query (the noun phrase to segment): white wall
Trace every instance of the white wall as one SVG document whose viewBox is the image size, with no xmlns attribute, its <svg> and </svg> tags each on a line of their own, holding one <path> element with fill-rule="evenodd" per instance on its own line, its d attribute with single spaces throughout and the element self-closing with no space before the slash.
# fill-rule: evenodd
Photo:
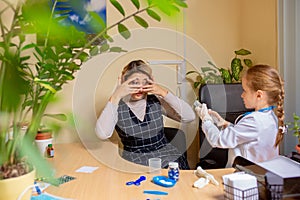
<svg viewBox="0 0 300 200">
<path fill-rule="evenodd" d="M 284 104 L 285 112 L 285 121 L 287 122 L 292 121 L 292 113 L 300 114 L 300 79 L 299 81 L 300 73 L 300 57 L 299 59 L 300 51 L 300 1 L 296 0 L 278 0 L 279 24 L 279 56 L 280 70 L 283 77 L 285 81 L 285 106 Z M 284 141 L 282 153 L 287 154 L 295 150 L 295 145 L 297 144 L 297 140 L 290 131 L 286 136 Z"/>
</svg>

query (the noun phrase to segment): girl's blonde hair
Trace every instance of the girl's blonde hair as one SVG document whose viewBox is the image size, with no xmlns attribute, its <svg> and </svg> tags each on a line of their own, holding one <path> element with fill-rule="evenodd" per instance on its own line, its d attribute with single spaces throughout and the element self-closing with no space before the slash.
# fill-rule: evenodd
<svg viewBox="0 0 300 200">
<path fill-rule="evenodd" d="M 255 65 L 247 70 L 245 74 L 245 78 L 247 79 L 248 87 L 254 91 L 261 90 L 267 93 L 268 101 L 268 105 L 276 105 L 276 113 L 278 120 L 278 126 L 283 128 L 279 128 L 274 146 L 277 147 L 283 139 L 284 133 L 284 107 L 283 109 L 284 103 L 284 82 L 281 78 L 277 70 L 271 66 L 265 65 Z"/>
</svg>

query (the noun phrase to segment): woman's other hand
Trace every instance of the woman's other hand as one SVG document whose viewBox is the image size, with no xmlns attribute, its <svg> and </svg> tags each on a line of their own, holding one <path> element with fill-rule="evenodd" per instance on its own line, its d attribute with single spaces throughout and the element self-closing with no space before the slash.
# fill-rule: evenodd
<svg viewBox="0 0 300 200">
<path fill-rule="evenodd" d="M 121 77 L 118 77 L 118 83 L 116 88 L 114 92 L 110 98 L 110 100 L 109 100 L 111 103 L 118 104 L 120 100 L 121 99 L 126 96 L 131 94 L 138 93 L 141 89 L 141 85 L 137 84 L 132 84 L 133 81 L 135 81 L 136 77 L 134 77 L 130 78 L 122 83 L 121 81 Z"/>
<path fill-rule="evenodd" d="M 160 97 L 164 97 L 168 94 L 168 90 L 167 90 L 163 88 L 158 84 L 154 81 L 150 79 L 148 79 L 148 84 L 144 86 L 143 87 L 143 92 L 151 93 L 157 95 L 162 96 Z"/>
</svg>

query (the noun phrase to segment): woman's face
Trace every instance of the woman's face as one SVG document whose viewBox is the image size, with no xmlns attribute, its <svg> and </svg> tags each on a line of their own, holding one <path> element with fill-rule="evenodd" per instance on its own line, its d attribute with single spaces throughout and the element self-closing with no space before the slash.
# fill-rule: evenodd
<svg viewBox="0 0 300 200">
<path fill-rule="evenodd" d="M 243 94 L 242 92 L 241 96 L 244 102 L 245 106 L 247 109 L 251 109 L 256 108 L 257 100 L 257 96 L 256 91 L 251 90 L 248 85 L 247 82 L 248 82 L 245 76 L 242 78 L 242 82 Z"/>
<path fill-rule="evenodd" d="M 145 98 L 147 94 L 147 92 L 143 92 L 143 87 L 150 84 L 149 82 L 149 78 L 146 74 L 140 73 L 135 73 L 128 77 L 128 79 L 134 78 L 135 79 L 128 84 L 138 86 L 140 87 L 140 90 L 136 93 L 131 94 L 131 100 L 137 101 Z"/>
</svg>

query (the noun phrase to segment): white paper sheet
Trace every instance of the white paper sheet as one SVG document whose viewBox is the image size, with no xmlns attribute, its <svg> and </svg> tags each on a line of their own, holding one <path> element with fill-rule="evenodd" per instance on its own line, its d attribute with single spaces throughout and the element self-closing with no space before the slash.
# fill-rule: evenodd
<svg viewBox="0 0 300 200">
<path fill-rule="evenodd" d="M 85 166 L 82 167 L 76 170 L 76 172 L 87 173 L 92 173 L 97 169 L 100 167 Z"/>
<path fill-rule="evenodd" d="M 298 163 L 284 156 L 280 156 L 276 158 L 271 160 L 259 163 L 256 164 L 275 174 L 283 178 L 287 178 L 300 177 L 300 163 Z"/>
</svg>

